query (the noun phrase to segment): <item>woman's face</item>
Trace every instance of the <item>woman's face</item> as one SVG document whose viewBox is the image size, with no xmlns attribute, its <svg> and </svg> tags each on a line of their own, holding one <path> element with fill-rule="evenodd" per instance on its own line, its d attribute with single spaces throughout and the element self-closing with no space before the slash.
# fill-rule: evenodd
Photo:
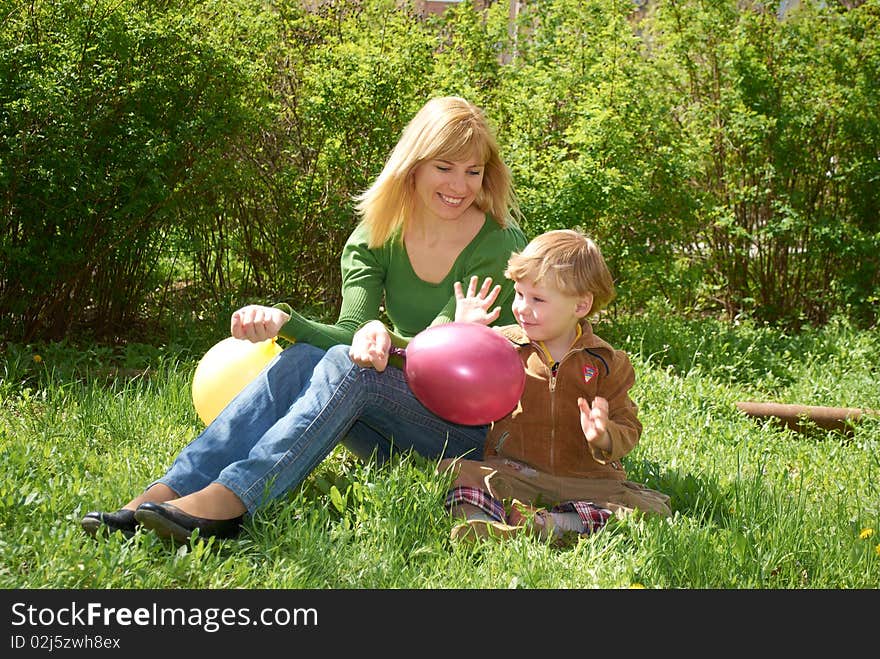
<svg viewBox="0 0 880 659">
<path fill-rule="evenodd" d="M 416 212 L 426 213 L 445 220 L 457 220 L 473 204 L 482 186 L 484 171 L 484 164 L 474 159 L 453 161 L 441 159 L 423 161 L 413 172 Z"/>
</svg>

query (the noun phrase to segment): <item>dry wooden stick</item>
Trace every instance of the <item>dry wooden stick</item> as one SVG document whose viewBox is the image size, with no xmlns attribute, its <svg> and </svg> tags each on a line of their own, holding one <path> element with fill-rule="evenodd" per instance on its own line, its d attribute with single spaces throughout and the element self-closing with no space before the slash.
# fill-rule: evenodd
<svg viewBox="0 0 880 659">
<path fill-rule="evenodd" d="M 853 423 L 867 415 L 874 416 L 880 415 L 877 411 L 859 408 L 818 406 L 764 402 L 740 401 L 736 403 L 737 408 L 750 416 L 758 418 L 772 418 L 777 419 L 796 431 L 806 431 L 810 426 L 810 422 L 821 428 L 842 431 L 851 431 Z"/>
</svg>

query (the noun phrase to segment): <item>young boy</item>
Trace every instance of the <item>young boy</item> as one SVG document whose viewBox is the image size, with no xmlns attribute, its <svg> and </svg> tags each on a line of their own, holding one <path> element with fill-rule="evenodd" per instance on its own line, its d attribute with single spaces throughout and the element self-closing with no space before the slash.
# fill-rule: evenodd
<svg viewBox="0 0 880 659">
<path fill-rule="evenodd" d="M 587 318 L 600 312 L 615 296 L 612 278 L 599 249 L 591 239 L 573 230 L 554 230 L 539 236 L 510 258 L 505 275 L 516 283 L 512 311 L 518 324 L 499 329 L 517 348 L 526 371 L 526 385 L 519 404 L 512 413 L 491 425 L 486 438 L 483 460 L 443 460 L 438 469 L 451 471 L 456 476 L 445 503 L 452 514 L 465 519 L 452 529 L 452 539 L 472 539 L 491 536 L 506 537 L 523 532 L 558 541 L 572 533 L 588 534 L 602 527 L 611 515 L 638 511 L 670 515 L 669 496 L 628 480 L 620 460 L 636 446 L 643 428 L 628 393 L 634 382 L 634 371 L 628 356 L 595 335 Z M 488 323 L 498 314 L 498 307 L 490 312 L 499 288 L 490 289 L 487 281 L 478 292 L 474 277 L 465 295 L 456 283 L 456 321 Z"/>
</svg>

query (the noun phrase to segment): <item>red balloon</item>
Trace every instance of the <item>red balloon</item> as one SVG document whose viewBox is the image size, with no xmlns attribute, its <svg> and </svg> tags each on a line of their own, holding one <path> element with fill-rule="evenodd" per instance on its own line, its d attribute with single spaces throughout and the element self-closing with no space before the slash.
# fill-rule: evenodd
<svg viewBox="0 0 880 659">
<path fill-rule="evenodd" d="M 428 328 L 414 337 L 404 352 L 407 381 L 414 394 L 423 405 L 442 418 L 461 425 L 483 425 L 504 417 L 516 407 L 525 386 L 525 371 L 515 346 L 498 332 L 484 325 L 454 322 Z"/>
</svg>

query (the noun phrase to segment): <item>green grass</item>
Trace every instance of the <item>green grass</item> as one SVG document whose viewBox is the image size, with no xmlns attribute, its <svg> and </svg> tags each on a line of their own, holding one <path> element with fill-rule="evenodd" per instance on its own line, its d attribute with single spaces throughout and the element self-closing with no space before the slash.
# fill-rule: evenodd
<svg viewBox="0 0 880 659">
<path fill-rule="evenodd" d="M 245 588 L 392 589 L 479 588 L 874 589 L 880 586 L 880 418 L 864 417 L 846 435 L 819 429 L 801 433 L 746 417 L 734 407 L 738 399 L 880 409 L 877 331 L 858 331 L 839 321 L 791 337 L 771 328 L 629 315 L 598 326 L 596 331 L 631 354 L 637 371 L 636 399 L 645 429 L 640 445 L 624 461 L 631 477 L 672 496 L 672 519 L 621 519 L 569 549 L 558 549 L 529 537 L 468 547 L 449 543 L 451 523 L 441 506 L 447 484 L 426 460 L 405 455 L 383 467 L 359 463 L 340 447 L 297 492 L 257 513 L 240 539 L 175 547 L 146 532 L 127 542 L 120 536 L 97 540 L 84 536 L 78 521 L 87 510 L 116 508 L 167 468 L 174 456 L 201 429 L 188 390 L 197 356 L 177 346 L 79 349 L 71 345 L 5 346 L 0 380 L 0 588 Z"/>
</svg>

